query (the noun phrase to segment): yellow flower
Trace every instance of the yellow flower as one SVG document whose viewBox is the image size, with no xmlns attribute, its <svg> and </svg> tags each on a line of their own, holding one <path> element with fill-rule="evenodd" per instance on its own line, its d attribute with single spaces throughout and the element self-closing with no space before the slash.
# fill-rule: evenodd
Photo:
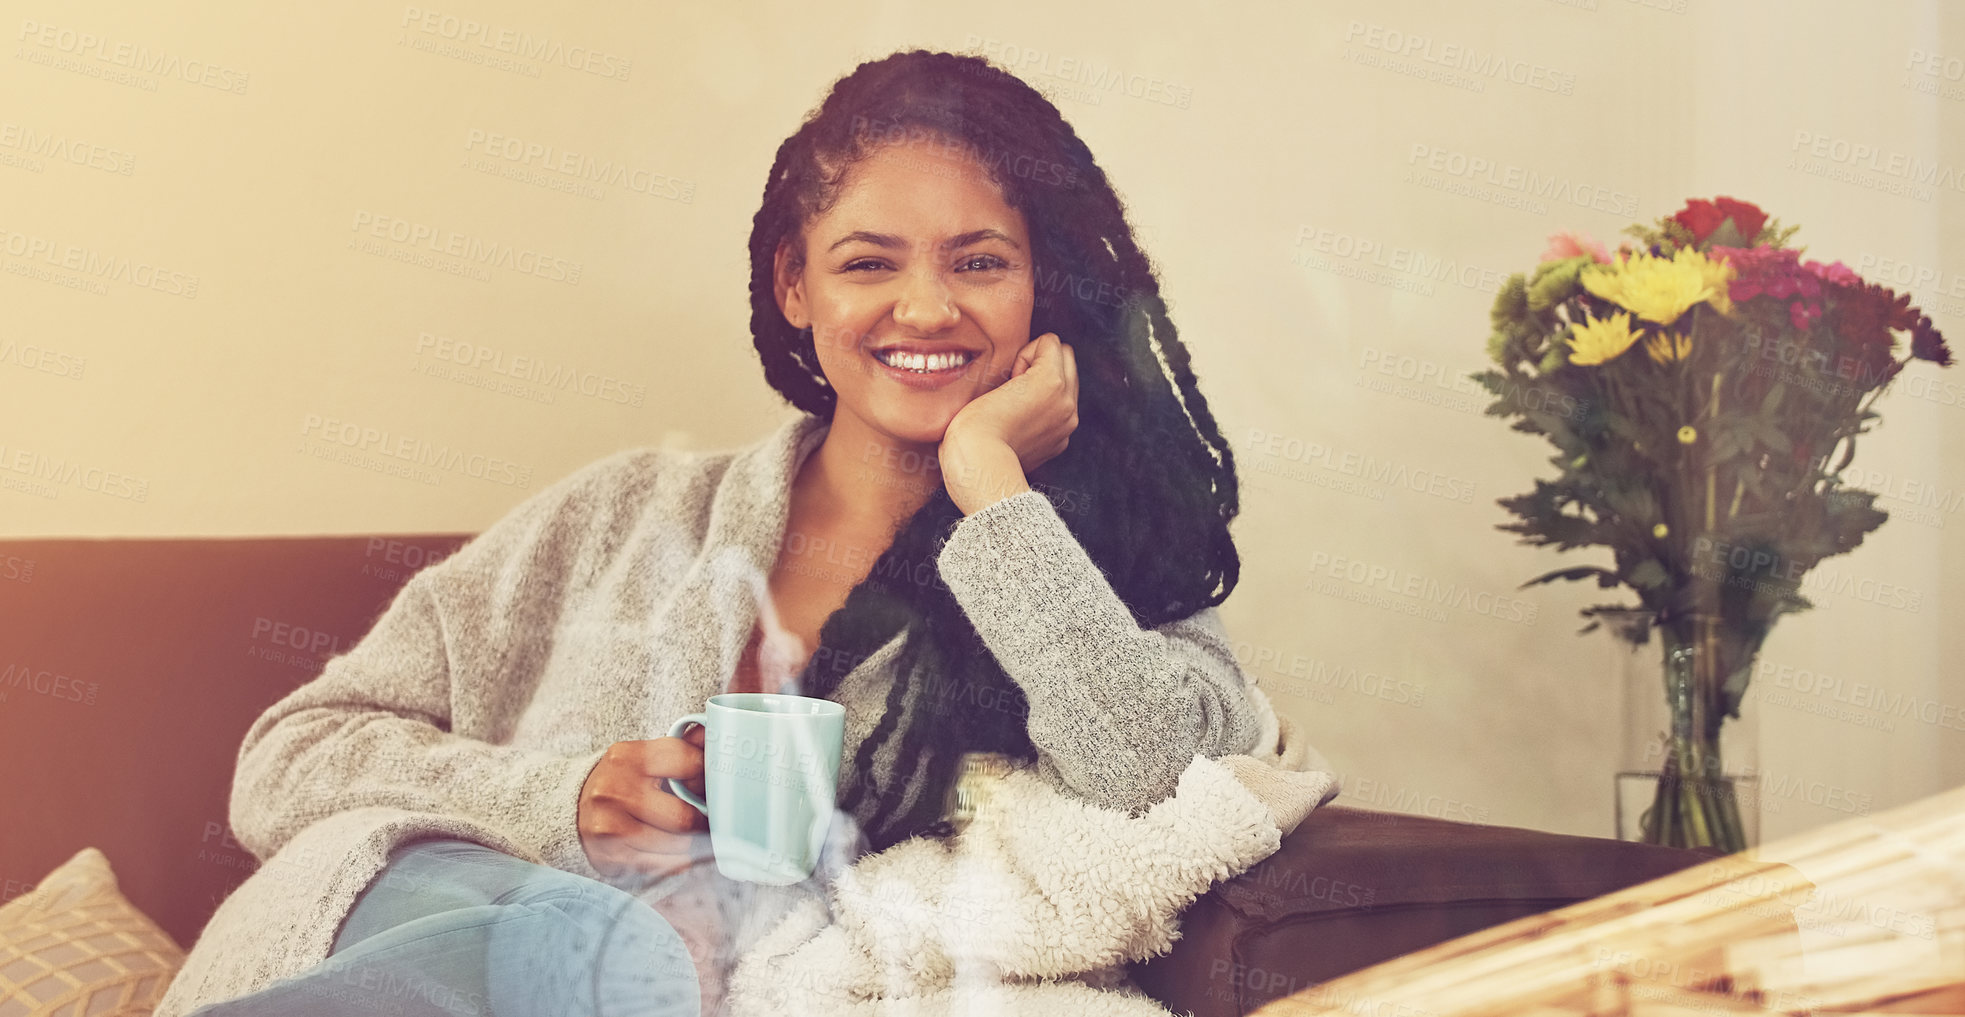
<svg viewBox="0 0 1965 1017">
<path fill-rule="evenodd" d="M 1705 282 L 1713 290 L 1706 302 L 1722 315 L 1732 316 L 1734 308 L 1730 300 L 1730 285 L 1738 273 L 1736 269 L 1724 259 L 1709 259 L 1693 248 L 1681 248 L 1674 259 L 1681 258 L 1701 271 Z"/>
<path fill-rule="evenodd" d="M 1661 365 L 1684 360 L 1691 350 L 1691 337 L 1684 335 L 1669 335 L 1661 333 L 1652 336 L 1646 343 L 1646 351 L 1650 358 Z"/>
<path fill-rule="evenodd" d="M 1652 531 L 1654 538 L 1661 539 L 1665 538 L 1669 532 L 1668 526 L 1662 522 L 1654 525 Z"/>
<path fill-rule="evenodd" d="M 1686 425 L 1677 430 L 1677 438 L 1680 443 L 1688 445 L 1693 443 L 1697 438 L 1697 432 L 1692 426 Z"/>
<path fill-rule="evenodd" d="M 1571 348 L 1570 363 L 1581 365 L 1599 365 L 1620 356 L 1637 340 L 1639 334 L 1631 329 L 1630 314 L 1619 311 L 1603 322 L 1590 315 L 1584 324 L 1573 325 L 1569 344 Z"/>
<path fill-rule="evenodd" d="M 1581 272 L 1581 283 L 1589 292 L 1636 314 L 1639 318 L 1669 326 L 1693 306 L 1707 301 L 1723 314 L 1732 312 L 1726 293 L 1733 269 L 1723 261 L 1712 262 L 1695 249 L 1688 247 L 1679 249 L 1671 259 L 1659 258 L 1642 251 L 1620 256 L 1614 265 L 1591 265 Z"/>
</svg>

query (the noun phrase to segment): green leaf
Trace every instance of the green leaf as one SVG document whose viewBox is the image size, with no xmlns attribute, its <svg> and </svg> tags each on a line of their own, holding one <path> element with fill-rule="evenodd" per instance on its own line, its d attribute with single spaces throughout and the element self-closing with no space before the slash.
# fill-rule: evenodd
<svg viewBox="0 0 1965 1017">
<path fill-rule="evenodd" d="M 1563 417 L 1538 410 L 1525 413 L 1525 419 L 1532 421 L 1540 431 L 1548 435 L 1552 443 L 1565 452 L 1572 455 L 1581 453 L 1585 447 Z"/>
<path fill-rule="evenodd" d="M 1664 567 L 1654 559 L 1645 559 L 1632 569 L 1629 579 L 1632 585 L 1640 589 L 1657 589 L 1669 583 L 1669 576 Z"/>
<path fill-rule="evenodd" d="M 1838 462 L 1827 472 L 1833 475 L 1838 475 L 1848 466 L 1853 459 L 1855 452 L 1855 440 L 1853 435 L 1847 438 L 1842 456 Z"/>
<path fill-rule="evenodd" d="M 1823 498 L 1827 547 L 1824 555 L 1847 552 L 1860 545 L 1864 536 L 1882 525 L 1889 518 L 1888 513 L 1874 508 L 1876 494 L 1848 488 L 1835 491 L 1835 498 Z"/>
<path fill-rule="evenodd" d="M 1592 619 L 1582 632 L 1594 631 L 1600 625 L 1610 629 L 1613 635 L 1635 647 L 1644 645 L 1648 641 L 1652 617 L 1643 607 L 1617 604 L 1601 604 L 1579 610 L 1581 616 Z"/>
<path fill-rule="evenodd" d="M 1750 463 L 1740 465 L 1737 477 L 1744 483 L 1746 490 L 1758 499 L 1765 500 L 1770 497 L 1764 473 L 1757 465 Z"/>
<path fill-rule="evenodd" d="M 1508 277 L 1498 291 L 1491 312 L 1491 321 L 1496 328 L 1504 330 L 1512 326 L 1518 326 L 1527 315 L 1527 281 L 1524 275 L 1518 273 Z"/>
<path fill-rule="evenodd" d="M 1769 421 L 1762 420 L 1757 422 L 1756 432 L 1761 441 L 1775 451 L 1784 455 L 1792 454 L 1793 444 L 1786 434 Z"/>
<path fill-rule="evenodd" d="M 1714 461 L 1723 462 L 1741 453 L 1748 446 L 1740 428 L 1730 423 L 1721 423 L 1714 425 L 1709 425 L 1710 455 Z"/>
<path fill-rule="evenodd" d="M 1487 352 L 1491 360 L 1502 366 L 1507 366 L 1509 359 L 1506 354 L 1510 338 L 1507 332 L 1500 330 L 1492 332 L 1487 342 Z"/>
<path fill-rule="evenodd" d="M 1744 238 L 1732 219 L 1728 217 L 1709 235 L 1706 242 L 1708 246 L 1745 247 L 1750 245 L 1750 238 Z"/>
<path fill-rule="evenodd" d="M 1604 498 L 1612 510 L 1629 522 L 1648 529 L 1651 524 L 1659 521 L 1660 509 L 1656 497 L 1648 487 L 1628 483 L 1606 484 L 1603 492 Z"/>
<path fill-rule="evenodd" d="M 1547 583 L 1559 579 L 1572 581 L 1595 577 L 1600 588 L 1612 587 L 1622 581 L 1616 573 L 1610 570 L 1596 566 L 1578 566 L 1569 568 L 1554 570 L 1526 581 L 1518 588 L 1525 589 L 1531 586 Z"/>
<path fill-rule="evenodd" d="M 1776 381 L 1763 398 L 1759 412 L 1764 416 L 1770 415 L 1779 407 L 1786 392 L 1785 382 Z"/>
<path fill-rule="evenodd" d="M 1538 372 L 1543 375 L 1552 374 L 1563 367 L 1568 365 L 1570 348 L 1566 340 L 1560 338 L 1550 344 L 1549 348 L 1537 366 Z"/>
</svg>

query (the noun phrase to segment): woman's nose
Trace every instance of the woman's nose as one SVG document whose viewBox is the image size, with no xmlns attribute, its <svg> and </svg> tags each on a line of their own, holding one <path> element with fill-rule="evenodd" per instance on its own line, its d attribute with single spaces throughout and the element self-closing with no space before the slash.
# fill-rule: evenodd
<svg viewBox="0 0 1965 1017">
<path fill-rule="evenodd" d="M 949 328 L 959 320 L 959 312 L 955 305 L 952 292 L 936 272 L 917 269 L 909 273 L 896 300 L 893 313 L 896 323 L 922 334 L 938 332 Z"/>
</svg>

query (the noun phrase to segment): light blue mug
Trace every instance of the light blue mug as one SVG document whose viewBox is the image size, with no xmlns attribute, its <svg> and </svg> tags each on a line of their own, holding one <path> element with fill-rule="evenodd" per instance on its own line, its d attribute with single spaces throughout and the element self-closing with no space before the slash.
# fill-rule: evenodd
<svg viewBox="0 0 1965 1017">
<path fill-rule="evenodd" d="M 680 737 L 692 724 L 704 726 L 705 801 L 673 777 L 665 779 L 668 791 L 702 812 L 710 821 L 711 845 L 720 872 L 727 878 L 774 885 L 794 884 L 811 876 L 821 855 L 833 815 L 843 746 L 844 707 L 837 702 L 804 696 L 766 693 L 725 693 L 709 698 L 705 712 L 681 717 L 669 728 L 669 737 Z"/>
</svg>

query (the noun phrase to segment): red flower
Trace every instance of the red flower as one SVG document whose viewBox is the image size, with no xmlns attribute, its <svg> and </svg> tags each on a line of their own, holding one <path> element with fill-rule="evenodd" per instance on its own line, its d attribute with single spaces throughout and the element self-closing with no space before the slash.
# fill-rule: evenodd
<svg viewBox="0 0 1965 1017">
<path fill-rule="evenodd" d="M 1674 215 L 1673 219 L 1691 231 L 1696 241 L 1702 243 L 1722 224 L 1728 216 L 1713 203 L 1702 199 L 1689 199 L 1685 208 Z"/>
<path fill-rule="evenodd" d="M 1736 229 L 1747 244 L 1752 244 L 1764 225 L 1768 215 L 1755 205 L 1728 197 L 1722 196 L 1715 199 L 1715 204 L 1719 212 L 1732 219 Z"/>
<path fill-rule="evenodd" d="M 1932 324 L 1931 320 L 1927 316 L 1921 318 L 1918 327 L 1913 330 L 1912 353 L 1915 358 L 1931 361 L 1941 366 L 1948 366 L 1954 361 L 1941 333 Z"/>
<path fill-rule="evenodd" d="M 1880 284 L 1868 284 L 1845 289 L 1837 303 L 1835 329 L 1849 353 L 1861 367 L 1861 376 L 1866 382 L 1879 383 L 1894 372 L 1893 349 L 1894 343 L 1893 328 L 1906 328 L 1916 323 L 1914 317 L 1904 323 L 1903 316 L 1908 308 L 1908 296 L 1900 297 Z"/>
<path fill-rule="evenodd" d="M 1766 213 L 1753 204 L 1722 196 L 1712 201 L 1691 198 L 1682 210 L 1674 215 L 1673 219 L 1689 230 L 1697 243 L 1704 243 L 1726 220 L 1731 219 L 1744 242 L 1751 245 L 1767 219 Z"/>
<path fill-rule="evenodd" d="M 1893 308 L 1892 326 L 1910 331 L 1912 336 L 1911 353 L 1914 358 L 1931 361 L 1941 366 L 1949 366 L 1952 362 L 1952 357 L 1940 331 L 1936 328 L 1930 317 L 1908 303 L 1909 295 L 1899 295 Z"/>
</svg>

